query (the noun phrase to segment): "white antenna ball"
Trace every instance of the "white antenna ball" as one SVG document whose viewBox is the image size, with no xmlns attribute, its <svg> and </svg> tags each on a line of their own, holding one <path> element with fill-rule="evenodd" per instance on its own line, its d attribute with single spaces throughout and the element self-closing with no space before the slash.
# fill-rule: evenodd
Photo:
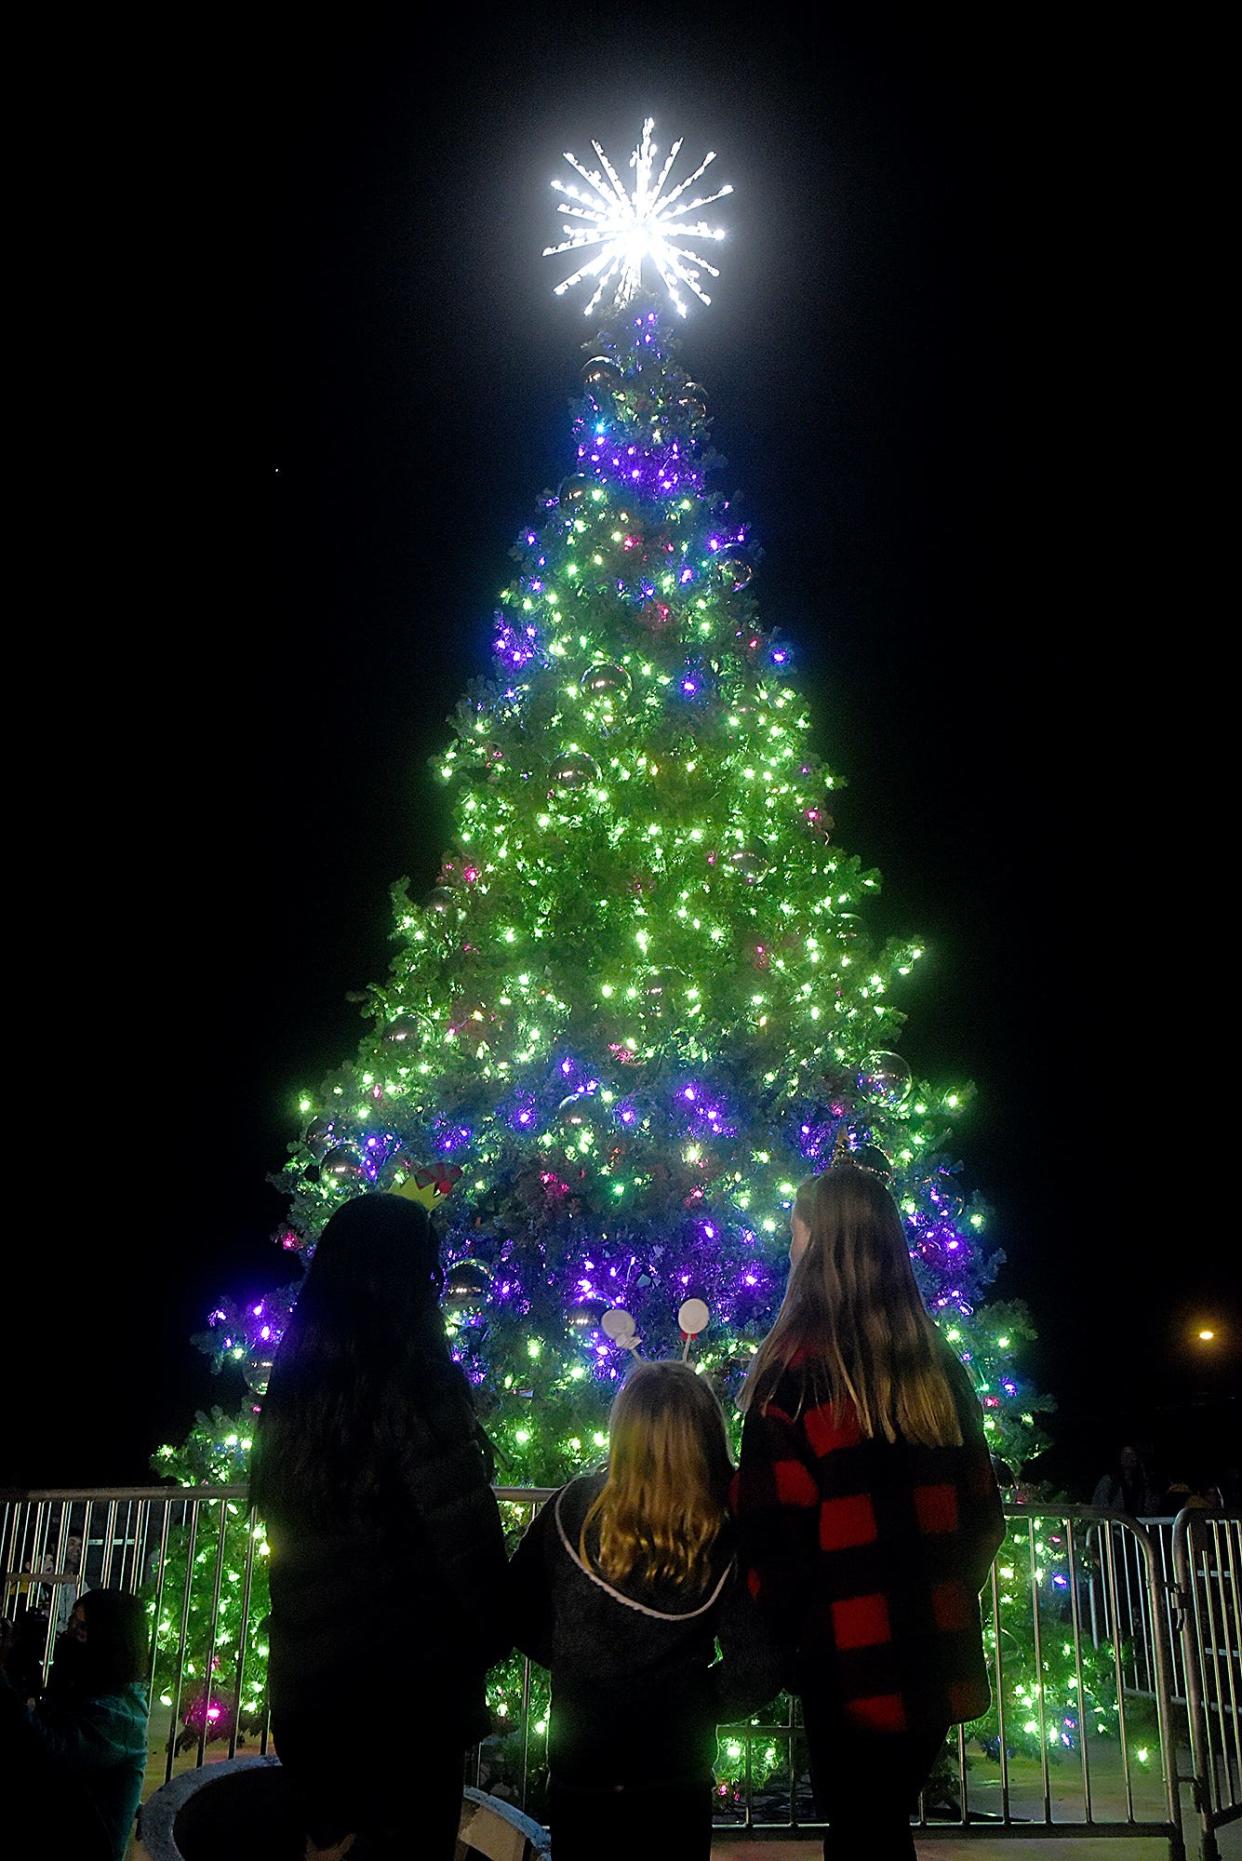
<svg viewBox="0 0 1242 1861">
<path fill-rule="evenodd" d="M 706 1303 L 697 1297 L 684 1301 L 678 1312 L 678 1325 L 683 1336 L 690 1337 L 696 1336 L 705 1329 L 709 1321 L 709 1309 Z"/>
<path fill-rule="evenodd" d="M 601 1327 L 607 1336 L 618 1344 L 623 1344 L 634 1337 L 636 1330 L 635 1322 L 631 1314 L 622 1308 L 612 1308 L 603 1314 L 601 1321 Z"/>
</svg>

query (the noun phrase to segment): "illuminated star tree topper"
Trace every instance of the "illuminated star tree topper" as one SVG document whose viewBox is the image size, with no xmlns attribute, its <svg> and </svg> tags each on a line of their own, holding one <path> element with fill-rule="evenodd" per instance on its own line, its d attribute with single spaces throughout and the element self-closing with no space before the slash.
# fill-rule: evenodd
<svg viewBox="0 0 1242 1861">
<path fill-rule="evenodd" d="M 712 301 L 701 286 L 702 273 L 719 278 L 719 270 L 684 241 L 688 238 L 722 241 L 725 231 L 689 217 L 734 191 L 728 183 L 713 193 L 682 199 L 716 158 L 710 150 L 696 169 L 668 192 L 664 192 L 684 139 L 675 140 L 653 183 L 653 171 L 658 150 L 652 139 L 654 119 L 644 121 L 641 140 L 629 159 L 636 176 L 632 190 L 625 187 L 599 142 L 591 142 L 601 169 L 589 170 L 569 151 L 565 158 L 591 191 L 586 193 L 574 183 L 551 182 L 570 203 L 563 205 L 565 241 L 544 249 L 544 257 L 599 248 L 593 257 L 554 288 L 559 296 L 585 280 L 598 280 L 584 311 L 590 317 L 611 285 L 614 308 L 622 309 L 641 291 L 643 259 L 651 260 L 680 316 L 689 308 L 677 287 L 682 283 L 705 305 Z"/>
</svg>

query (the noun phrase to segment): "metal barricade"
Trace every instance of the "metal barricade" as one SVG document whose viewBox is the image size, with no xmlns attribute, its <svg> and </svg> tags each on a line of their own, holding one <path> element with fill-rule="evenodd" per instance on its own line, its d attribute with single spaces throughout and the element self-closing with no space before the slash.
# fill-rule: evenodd
<svg viewBox="0 0 1242 1861">
<path fill-rule="evenodd" d="M 151 1621 L 149 1699 L 153 1735 L 147 1785 L 168 1781 L 179 1768 L 202 1765 L 216 1755 L 234 1758 L 240 1746 L 267 1755 L 271 1717 L 266 1687 L 267 1547 L 265 1531 L 251 1513 L 247 1487 L 239 1486 L 0 1492 L 0 1614 L 20 1626 L 32 1692 L 47 1678 L 57 1634 L 66 1626 L 78 1594 L 96 1587 L 120 1586 L 145 1596 Z M 532 1676 L 530 1664 L 516 1656 L 491 1683 L 498 1696 L 498 1732 L 472 1755 L 475 1782 L 504 1789 L 524 1804 L 546 1732 L 546 1679 Z M 509 1538 L 515 1541 L 549 1493 L 541 1489 L 496 1489 Z"/>
<path fill-rule="evenodd" d="M 78 1595 L 96 1587 L 120 1587 L 145 1596 L 151 1620 L 149 1701 L 154 1729 L 167 1714 L 163 1782 L 172 1776 L 176 1760 L 193 1748 L 197 1764 L 205 1762 L 208 1741 L 227 1736 L 229 1757 L 251 1732 L 265 1752 L 268 1738 L 263 1679 L 257 1681 L 249 1724 L 243 1710 L 247 1667 L 262 1645 L 263 1625 L 251 1608 L 257 1547 L 266 1548 L 251 1515 L 245 1486 L 203 1488 L 76 1489 L 0 1494 L 0 1612 L 21 1627 L 25 1652 L 46 1678 L 57 1633 L 65 1626 Z"/>
<path fill-rule="evenodd" d="M 1085 1507 L 1007 1506 L 1006 1537 L 981 1600 L 994 1703 L 985 1719 L 955 1729 L 919 1808 L 918 1837 L 1163 1837 L 1173 1861 L 1184 1855 L 1180 1785 L 1193 1783 L 1207 1861 L 1215 1856 L 1215 1829 L 1237 1816 L 1242 1779 L 1242 1627 L 1237 1586 L 1242 1560 L 1238 1520 L 1194 1513 L 1150 1525 Z M 144 1595 L 152 1624 L 152 1752 L 148 1791 L 181 1769 L 268 1746 L 266 1538 L 242 1487 L 0 1493 L 0 1612 L 26 1621 L 26 1640 L 45 1674 L 59 1628 L 81 1590 L 113 1583 Z M 787 1698 L 744 1725 L 721 1728 L 716 1800 L 718 1827 L 757 1834 L 816 1829 L 799 1703 Z M 548 1676 L 516 1655 L 488 1678 L 495 1731 L 471 1756 L 473 1780 L 539 1814 L 546 1767 Z M 496 1489 L 509 1537 L 515 1540 L 548 1495 L 541 1489 Z"/>
<path fill-rule="evenodd" d="M 1119 1576 L 1116 1614 L 1127 1650 L 1125 1664 L 1127 1690 L 1155 1695 L 1153 1682 L 1155 1653 L 1151 1615 L 1152 1606 L 1142 1573 L 1143 1556 L 1135 1539 L 1126 1537 L 1114 1549 Z M 1174 1705 L 1186 1706 L 1185 1677 L 1173 1559 L 1174 1517 L 1145 1517 L 1138 1520 L 1154 1549 L 1159 1576 L 1160 1600 L 1171 1663 L 1171 1699 Z M 1100 1573 L 1093 1569 L 1087 1584 L 1088 1625 L 1093 1646 L 1097 1647 L 1113 1634 L 1114 1622 L 1109 1597 Z"/>
<path fill-rule="evenodd" d="M 1201 1861 L 1218 1861 L 1217 1829 L 1242 1817 L 1242 1593 L 1242 1517 L 1187 1509 L 1178 1516 L 1173 1533 L 1172 1554 L 1181 1615 L 1181 1634 L 1192 1762 L 1195 1806 L 1202 1830 Z"/>
<path fill-rule="evenodd" d="M 1175 1600 L 1166 1595 L 1157 1545 L 1134 1519 L 1085 1507 L 1006 1506 L 1006 1536 L 980 1600 L 993 1703 L 985 1718 L 953 1729 L 918 1808 L 917 1839 L 1163 1838 L 1172 1861 L 1183 1858 L 1179 1717 L 1172 1701 L 1171 1633 Z M 718 1780 L 732 1761 L 742 1779 L 720 1823 L 759 1834 L 817 1829 L 798 1703 L 785 1699 L 781 1712 L 726 1731 Z"/>
<path fill-rule="evenodd" d="M 1173 1704 L 1170 1625 L 1157 1546 L 1134 1519 L 1088 1507 L 1006 1506 L 1006 1536 L 982 1596 L 984 1634 L 991 1665 L 992 1709 L 982 1722 L 956 1727 L 950 1741 L 955 1797 L 932 1820 L 925 1795 L 919 1821 L 920 1838 L 986 1831 L 990 1839 L 1055 1834 L 1057 1838 L 1162 1837 L 1172 1861 L 1184 1856 L 1177 1723 Z M 993 1755 L 994 1770 L 967 1763 L 971 1746 Z"/>
</svg>

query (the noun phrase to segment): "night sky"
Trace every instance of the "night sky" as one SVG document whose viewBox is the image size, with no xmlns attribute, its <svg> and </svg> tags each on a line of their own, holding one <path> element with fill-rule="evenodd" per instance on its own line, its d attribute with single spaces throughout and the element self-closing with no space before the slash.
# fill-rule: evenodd
<svg viewBox="0 0 1242 1861">
<path fill-rule="evenodd" d="M 184 1433 L 211 1382 L 189 1339 L 220 1292 L 263 1289 L 288 1268 L 267 1240 L 282 1206 L 264 1176 L 282 1163 L 297 1094 L 353 1048 L 363 1026 L 346 996 L 387 971 L 390 882 L 429 888 L 448 837 L 444 798 L 424 767 L 468 678 L 488 671 L 489 621 L 513 536 L 568 462 L 568 408 L 589 327 L 572 301 L 554 299 L 552 174 L 594 135 L 624 159 L 647 112 L 734 183 L 715 304 L 687 319 L 683 359 L 710 394 L 717 444 L 765 552 L 755 587 L 763 620 L 790 635 L 811 690 L 818 748 L 844 777 L 835 839 L 884 873 L 878 926 L 926 936 L 902 1048 L 919 1073 L 974 1079 L 979 1097 L 958 1144 L 1009 1258 L 998 1291 L 1028 1300 L 1042 1334 L 1031 1368 L 1063 1409 L 1048 1476 L 1088 1490 L 1110 1449 L 1134 1434 L 1164 1445 L 1167 1473 L 1219 1477 L 1240 1337 L 1234 1223 L 1209 1177 L 1223 1134 L 1205 1135 L 1203 1095 L 1236 1095 L 1237 1062 L 1220 1031 L 1219 926 L 1195 874 L 1213 859 L 1194 784 L 1221 738 L 1178 645 L 1199 622 L 1196 550 L 1175 545 L 1196 476 L 1180 409 L 1205 383 L 1213 335 L 1170 281 L 1203 205 L 1175 212 L 1169 175 L 1142 142 L 1128 174 L 1086 49 L 1028 42 L 1000 23 L 809 25 L 811 10 L 762 9 L 762 28 L 687 6 L 676 18 L 543 5 L 503 24 L 470 17 L 452 54 L 384 13 L 324 36 L 293 16 L 252 45 L 183 45 L 154 92 L 131 70 L 101 99 L 79 47 L 82 113 L 65 122 L 75 184 L 44 232 L 30 353 L 36 407 L 24 495 L 40 600 L 21 617 L 38 733 L 10 795 L 10 874 L 21 867 L 10 977 L 31 1033 L 10 1059 L 12 1186 L 34 1189 L 32 1226 L 9 1226 L 0 1483 L 141 1482 L 152 1447 Z M 1187 1343 L 1202 1317 L 1228 1326 L 1233 1358 Z M 1164 249 L 1158 266 L 1141 240 L 1147 202 Z"/>
</svg>

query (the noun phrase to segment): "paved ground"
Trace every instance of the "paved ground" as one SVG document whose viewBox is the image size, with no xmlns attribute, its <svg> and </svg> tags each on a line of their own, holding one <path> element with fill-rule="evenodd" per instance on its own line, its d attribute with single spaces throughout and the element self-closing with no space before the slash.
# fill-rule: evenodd
<svg viewBox="0 0 1242 1861">
<path fill-rule="evenodd" d="M 934 1840 L 918 1844 L 919 1861 L 1164 1861 L 1168 1850 L 1161 1841 L 1121 1839 L 1060 1841 L 1011 1839 L 995 1840 L 973 1837 L 968 1840 Z M 713 1843 L 713 1861 L 814 1861 L 823 1853 L 819 1843 L 803 1841 L 759 1842 L 725 1838 Z M 1220 1831 L 1219 1842 L 1222 1861 L 1242 1861 L 1242 1823 Z M 1198 1850 L 1197 1831 L 1187 1827 L 1187 1861 L 1196 1861 Z"/>
<path fill-rule="evenodd" d="M 1167 1846 L 1160 1840 L 1123 1838 L 1058 1840 L 989 1837 L 981 1833 L 968 1838 L 938 1838 L 918 1843 L 919 1861 L 1167 1861 Z M 722 1834 L 713 1842 L 713 1861 L 819 1861 L 823 1851 L 819 1841 L 803 1839 L 756 1840 Z M 1093 1778 L 1093 1800 L 1096 1816 L 1123 1818 L 1125 1810 L 1115 1766 L 1097 1756 Z M 1032 1813 L 1037 1809 L 1038 1777 L 1036 1767 L 1018 1762 L 1012 1768 L 1013 1814 Z M 1163 1798 L 1156 1765 L 1133 1781 L 1136 1813 L 1158 1817 Z M 979 1763 L 972 1772 L 971 1799 L 977 1809 L 999 1808 L 997 1775 Z M 1066 1783 L 1058 1773 L 1054 1789 L 1054 1816 L 1072 1817 L 1079 1812 L 1071 1786 L 1077 1779 L 1075 1767 Z M 1221 1861 L 1242 1861 L 1242 1821 L 1219 1833 Z M 1199 1861 L 1198 1827 L 1187 1797 L 1183 1809 L 1188 1861 Z M 143 1793 L 144 1799 L 163 1783 L 165 1760 L 163 1750 L 153 1749 Z M 194 1766 L 196 1752 L 180 1753 L 174 1768 L 177 1773 Z M 220 1761 L 228 1754 L 225 1746 L 209 1747 L 208 1762 Z M 242 1756 L 257 1755 L 253 1748 L 238 1753 Z"/>
</svg>

